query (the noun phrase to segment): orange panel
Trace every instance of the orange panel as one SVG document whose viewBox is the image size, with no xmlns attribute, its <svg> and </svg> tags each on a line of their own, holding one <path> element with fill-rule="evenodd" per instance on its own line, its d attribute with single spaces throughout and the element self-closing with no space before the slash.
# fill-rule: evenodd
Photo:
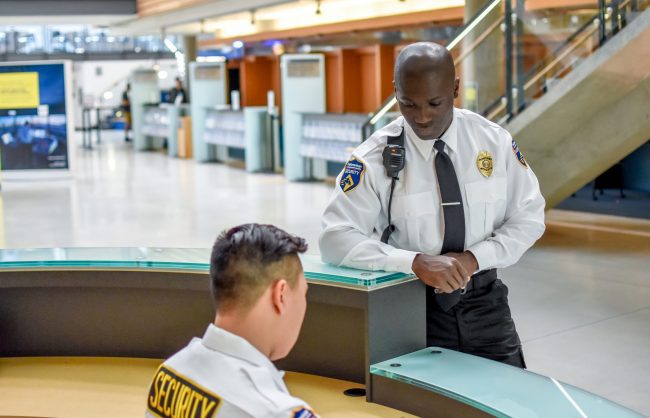
<svg viewBox="0 0 650 418">
<path fill-rule="evenodd" d="M 373 112 L 379 106 L 375 105 L 377 101 L 376 97 L 378 96 L 376 91 L 377 81 L 378 78 L 376 72 L 376 57 L 374 53 L 368 53 L 362 52 L 360 55 L 361 95 L 362 103 L 362 112 Z"/>
<path fill-rule="evenodd" d="M 591 8 L 596 8 L 597 6 L 596 2 L 592 0 L 526 0 L 526 10 L 540 10 L 552 8 L 567 9 L 584 7 Z"/>
<path fill-rule="evenodd" d="M 342 58 L 340 66 L 340 70 L 343 75 L 343 82 L 342 86 L 343 92 L 343 112 L 363 112 L 363 104 L 361 78 L 362 77 L 360 60 L 360 56 L 357 51 L 349 49 L 345 49 L 341 51 Z"/>
<path fill-rule="evenodd" d="M 340 52 L 328 53 L 325 56 L 325 73 L 326 95 L 326 112 L 340 113 L 344 112 L 343 87 L 343 78 L 340 69 L 341 57 Z"/>
<path fill-rule="evenodd" d="M 395 58 L 395 50 L 394 46 L 388 45 L 377 45 L 378 57 L 377 67 L 378 73 L 377 100 L 375 109 L 379 107 L 394 91 L 393 82 L 394 77 L 393 77 Z"/>
<path fill-rule="evenodd" d="M 281 114 L 282 109 L 281 84 L 280 59 L 278 56 L 273 56 L 275 57 L 270 58 L 271 62 L 271 70 L 272 88 L 275 93 L 275 101 Z"/>
<path fill-rule="evenodd" d="M 265 106 L 267 103 L 267 91 L 273 89 L 272 67 L 274 63 L 272 58 L 266 57 L 248 57 L 242 61 L 240 69 L 240 81 L 242 106 Z"/>
</svg>

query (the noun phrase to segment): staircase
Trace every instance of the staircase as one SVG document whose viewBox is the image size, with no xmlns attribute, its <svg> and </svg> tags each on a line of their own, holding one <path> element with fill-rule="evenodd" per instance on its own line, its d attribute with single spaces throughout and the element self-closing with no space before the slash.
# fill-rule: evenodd
<svg viewBox="0 0 650 418">
<path fill-rule="evenodd" d="M 650 9 L 647 9 L 552 87 L 548 92 L 511 120 L 506 126 L 525 153 L 539 180 L 542 192 L 547 201 L 547 208 L 553 207 L 650 139 Z"/>
</svg>

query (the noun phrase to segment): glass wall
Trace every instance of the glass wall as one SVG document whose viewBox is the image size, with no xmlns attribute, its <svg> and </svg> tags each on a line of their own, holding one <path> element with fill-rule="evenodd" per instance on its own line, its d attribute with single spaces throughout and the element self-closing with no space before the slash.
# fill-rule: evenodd
<svg viewBox="0 0 650 418">
<path fill-rule="evenodd" d="M 30 26 L 22 26 L 0 27 L 0 54 L 15 54 L 22 55 L 37 54 L 41 55 L 56 54 L 115 53 L 159 53 L 168 52 L 160 35 L 149 35 L 132 37 L 111 35 L 107 29 L 93 27 L 89 25 L 64 25 Z M 176 36 L 166 36 L 176 45 L 179 41 Z"/>
</svg>

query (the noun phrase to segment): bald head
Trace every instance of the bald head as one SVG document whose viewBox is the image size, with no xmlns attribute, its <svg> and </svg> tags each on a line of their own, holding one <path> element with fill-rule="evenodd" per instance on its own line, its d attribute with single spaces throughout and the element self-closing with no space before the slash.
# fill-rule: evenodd
<svg viewBox="0 0 650 418">
<path fill-rule="evenodd" d="M 439 138 L 450 125 L 453 118 L 453 111 L 454 99 L 458 96 L 459 82 L 455 75 L 455 69 L 452 57 L 446 48 L 435 43 L 423 42 L 409 45 L 400 52 L 395 65 L 395 94 L 401 112 L 404 118 L 419 138 L 424 139 L 432 139 Z"/>
<path fill-rule="evenodd" d="M 397 58 L 394 69 L 394 73 L 395 85 L 398 90 L 406 79 L 420 78 L 426 74 L 434 74 L 453 84 L 455 77 L 455 68 L 452 56 L 446 48 L 438 44 L 430 42 L 420 42 L 409 45 L 402 50 Z"/>
</svg>

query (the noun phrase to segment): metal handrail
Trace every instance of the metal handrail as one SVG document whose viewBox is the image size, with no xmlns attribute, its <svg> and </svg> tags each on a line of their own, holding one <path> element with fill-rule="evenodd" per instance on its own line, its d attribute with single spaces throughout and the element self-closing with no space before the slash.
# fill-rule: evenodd
<svg viewBox="0 0 650 418">
<path fill-rule="evenodd" d="M 556 66 L 560 62 L 581 45 L 586 40 L 590 38 L 599 28 L 595 27 L 582 37 L 559 55 L 545 67 L 526 82 L 523 88 L 524 92 L 530 89 L 536 83 Z M 483 113 L 486 114 L 486 118 L 491 120 L 504 110 L 507 106 L 504 102 L 504 96 L 502 95 L 494 101 L 491 105 L 487 107 Z M 499 105 L 490 112 L 490 109 L 499 101 Z"/>
<path fill-rule="evenodd" d="M 507 84 L 505 93 L 497 98 L 486 107 L 482 113 L 489 119 L 493 119 L 507 109 L 504 120 L 508 120 L 525 107 L 525 98 L 526 92 L 561 63 L 568 56 L 597 32 L 600 47 L 628 23 L 625 15 L 627 6 L 631 6 L 633 10 L 639 9 L 638 0 L 598 0 L 598 12 L 579 28 L 570 35 L 546 58 L 542 60 L 524 74 L 521 64 L 517 62 L 518 75 L 516 86 L 517 94 L 515 99 L 513 92 L 515 88 L 513 84 L 513 58 L 515 54 L 513 50 L 512 23 L 513 10 L 508 0 L 503 1 L 505 7 L 504 14 L 484 31 L 466 48 L 462 52 L 456 60 L 456 67 L 473 52 L 477 49 L 482 42 L 498 27 L 505 22 L 506 28 L 506 76 Z M 503 0 L 496 0 L 486 5 L 464 26 L 447 46 L 450 51 L 462 42 L 473 29 L 496 7 L 501 4 Z M 396 104 L 395 96 L 391 95 L 382 105 L 378 111 L 370 115 L 363 127 L 362 134 L 364 139 L 368 137 L 372 127 Z M 517 16 L 520 25 L 522 16 Z M 607 29 L 611 24 L 611 30 Z M 522 14 L 521 9 L 517 9 Z M 517 106 L 513 105 L 517 101 Z"/>
<path fill-rule="evenodd" d="M 545 59 L 539 63 L 525 74 L 524 79 L 528 80 L 523 86 L 523 91 L 518 93 L 523 94 L 533 86 L 554 68 L 571 53 L 597 32 L 599 32 L 599 43 L 601 47 L 607 40 L 607 32 L 602 31 L 615 15 L 617 21 L 624 12 L 621 10 L 631 4 L 632 0 L 625 0 L 616 6 L 616 13 L 607 14 L 605 11 L 607 4 L 603 1 L 598 3 L 603 7 L 595 15 L 573 33 Z M 493 119 L 503 111 L 506 107 L 505 96 L 502 95 L 492 102 L 482 113 L 489 119 Z M 626 22 L 622 20 L 619 30 L 625 26 Z M 598 19 L 601 19 L 598 26 L 594 26 L 594 22 Z M 612 29 L 612 35 L 616 34 L 614 26 Z M 553 57 L 550 63 L 547 61 Z"/>
<path fill-rule="evenodd" d="M 493 31 L 502 24 L 506 16 L 501 16 L 476 39 L 455 61 L 455 66 L 457 66 L 471 53 L 489 36 L 490 36 Z"/>
<path fill-rule="evenodd" d="M 541 78 L 549 72 L 554 67 L 576 49 L 585 41 L 591 37 L 596 32 L 598 28 L 594 27 L 592 30 L 588 31 L 585 35 L 559 55 L 545 67 L 528 81 L 524 86 L 524 90 L 528 90 L 532 86 Z"/>
</svg>

